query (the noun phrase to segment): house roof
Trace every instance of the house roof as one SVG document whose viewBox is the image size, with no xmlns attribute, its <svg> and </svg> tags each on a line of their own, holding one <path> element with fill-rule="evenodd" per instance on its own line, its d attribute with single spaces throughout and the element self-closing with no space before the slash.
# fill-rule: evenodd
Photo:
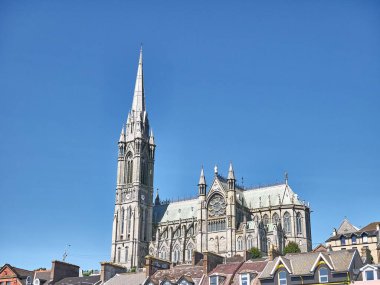
<svg viewBox="0 0 380 285">
<path fill-rule="evenodd" d="M 361 229 L 360 228 L 360 232 L 366 232 L 373 231 L 377 231 L 377 225 L 380 224 L 379 220 L 378 222 L 373 222 L 367 225 Z"/>
<path fill-rule="evenodd" d="M 108 280 L 103 284 L 106 285 L 126 285 L 124 284 L 133 285 L 138 285 L 143 284 L 146 279 L 146 275 L 145 272 L 137 272 L 135 273 L 127 273 L 117 274 L 112 278 Z"/>
<path fill-rule="evenodd" d="M 338 240 L 343 236 L 348 238 L 352 236 L 353 235 L 357 236 L 361 236 L 364 232 L 365 233 L 369 236 L 375 236 L 377 235 L 377 231 L 376 227 L 380 222 L 373 222 L 371 223 L 359 230 L 357 227 L 352 228 L 347 224 L 349 223 L 347 219 L 345 219 L 339 228 L 340 230 L 337 231 L 338 235 L 332 236 L 325 242 L 333 241 L 334 240 Z M 344 234 L 342 231 L 342 226 L 343 224 L 343 229 L 347 229 Z M 355 229 L 355 231 L 351 230 Z"/>
<path fill-rule="evenodd" d="M 274 274 L 277 270 L 276 265 L 280 258 L 286 262 L 286 267 L 290 266 L 292 275 L 308 275 L 312 273 L 313 266 L 315 267 L 316 262 L 320 261 L 319 259 L 325 260 L 327 265 L 332 266 L 332 270 L 338 272 L 344 272 L 350 270 L 351 263 L 357 251 L 355 250 L 340 250 L 342 251 L 320 252 L 315 252 L 292 254 L 288 254 L 283 257 L 276 257 L 273 261 L 269 261 L 267 265 L 259 277 L 260 279 L 273 278 Z"/>
<path fill-rule="evenodd" d="M 353 233 L 359 230 L 359 228 L 353 225 L 349 220 L 345 218 L 342 222 L 338 229 L 337 228 L 337 233 L 340 234 L 344 234 Z"/>
<path fill-rule="evenodd" d="M 251 280 L 251 284 L 255 284 L 259 282 L 257 282 L 257 277 L 263 270 L 268 262 L 269 261 L 262 260 L 258 261 L 254 260 L 247 260 L 249 261 L 244 262 L 238 270 L 234 276 L 232 284 L 240 284 L 239 277 L 240 279 L 240 274 L 247 273 L 251 273 L 255 274 L 254 276 L 254 280 Z"/>
<path fill-rule="evenodd" d="M 29 275 L 32 279 L 33 278 L 34 272 L 29 270 L 19 268 L 11 266 L 10 264 L 5 264 L 1 267 L 0 272 L 1 272 L 6 268 L 8 267 L 16 276 L 20 281 L 23 285 L 27 284 L 26 283 L 26 279 Z"/>
<path fill-rule="evenodd" d="M 100 281 L 100 275 L 92 275 L 94 276 L 75 277 L 70 277 L 64 278 L 61 280 L 55 283 L 55 285 L 89 285 L 94 284 Z"/>
<path fill-rule="evenodd" d="M 39 270 L 34 272 L 34 276 L 33 280 L 38 279 L 40 280 L 40 285 L 42 285 L 46 282 L 51 280 L 51 270 Z"/>
<path fill-rule="evenodd" d="M 175 283 L 180 279 L 183 277 L 191 277 L 195 285 L 199 284 L 200 281 L 203 276 L 204 272 L 203 268 L 202 266 L 184 265 L 179 265 L 169 269 L 156 271 L 149 279 L 152 283 L 157 284 L 163 280 L 167 280 L 173 283 Z"/>
</svg>

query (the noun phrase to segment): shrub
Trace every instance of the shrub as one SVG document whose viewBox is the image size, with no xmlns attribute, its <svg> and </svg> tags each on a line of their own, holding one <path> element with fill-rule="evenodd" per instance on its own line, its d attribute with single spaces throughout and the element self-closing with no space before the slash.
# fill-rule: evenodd
<svg viewBox="0 0 380 285">
<path fill-rule="evenodd" d="M 301 252 L 301 251 L 297 243 L 292 241 L 290 242 L 285 246 L 284 250 L 284 254 L 291 253 L 297 253 Z"/>
<path fill-rule="evenodd" d="M 261 251 L 258 248 L 254 247 L 252 247 L 249 251 L 251 255 L 252 260 L 253 259 L 260 258 L 262 257 Z"/>
</svg>

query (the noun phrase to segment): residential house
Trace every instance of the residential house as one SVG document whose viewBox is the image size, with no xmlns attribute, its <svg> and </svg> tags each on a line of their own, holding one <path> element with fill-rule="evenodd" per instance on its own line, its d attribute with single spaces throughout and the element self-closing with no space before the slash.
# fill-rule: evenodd
<svg viewBox="0 0 380 285">
<path fill-rule="evenodd" d="M 364 227 L 360 229 L 354 226 L 346 219 L 344 219 L 339 228 L 334 230 L 332 235 L 326 242 L 327 247 L 334 251 L 345 249 L 358 249 L 362 256 L 365 262 L 376 263 L 380 263 L 380 222 L 373 222 Z"/>
<path fill-rule="evenodd" d="M 319 252 L 315 252 L 292 254 L 276 257 L 273 261 L 269 261 L 263 271 L 258 277 L 262 285 L 287 285 L 292 284 L 296 285 L 319 284 L 323 283 L 330 284 L 348 284 L 357 277 L 356 271 L 364 265 L 357 250 L 340 250 L 342 251 Z"/>
</svg>

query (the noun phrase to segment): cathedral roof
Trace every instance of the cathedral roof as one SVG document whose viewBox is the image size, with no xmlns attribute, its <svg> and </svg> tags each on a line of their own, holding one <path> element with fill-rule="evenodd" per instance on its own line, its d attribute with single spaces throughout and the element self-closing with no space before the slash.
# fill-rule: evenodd
<svg viewBox="0 0 380 285">
<path fill-rule="evenodd" d="M 304 205 L 304 202 L 299 199 L 298 195 L 293 192 L 289 185 L 285 184 L 278 184 L 276 185 L 258 188 L 247 189 L 243 191 L 238 191 L 237 195 L 237 199 L 240 201 L 244 200 L 243 203 L 246 206 L 251 209 L 282 205 Z"/>
<path fill-rule="evenodd" d="M 191 219 L 197 217 L 197 207 L 198 199 L 196 198 L 182 201 L 167 203 L 169 204 L 154 205 L 153 210 L 153 217 L 154 223 L 161 223 L 169 221 L 174 221 L 182 219 Z"/>
</svg>

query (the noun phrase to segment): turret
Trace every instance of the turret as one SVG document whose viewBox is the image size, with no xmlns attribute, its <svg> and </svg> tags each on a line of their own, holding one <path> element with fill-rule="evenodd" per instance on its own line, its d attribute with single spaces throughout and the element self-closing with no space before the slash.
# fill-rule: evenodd
<svg viewBox="0 0 380 285">
<path fill-rule="evenodd" d="M 227 179 L 228 185 L 228 189 L 230 190 L 234 190 L 235 188 L 235 183 L 236 181 L 233 168 L 232 163 L 230 163 L 228 175 Z"/>
<path fill-rule="evenodd" d="M 199 182 L 198 184 L 199 192 L 199 196 L 205 196 L 206 194 L 206 180 L 204 174 L 204 170 L 202 166 Z"/>
</svg>

